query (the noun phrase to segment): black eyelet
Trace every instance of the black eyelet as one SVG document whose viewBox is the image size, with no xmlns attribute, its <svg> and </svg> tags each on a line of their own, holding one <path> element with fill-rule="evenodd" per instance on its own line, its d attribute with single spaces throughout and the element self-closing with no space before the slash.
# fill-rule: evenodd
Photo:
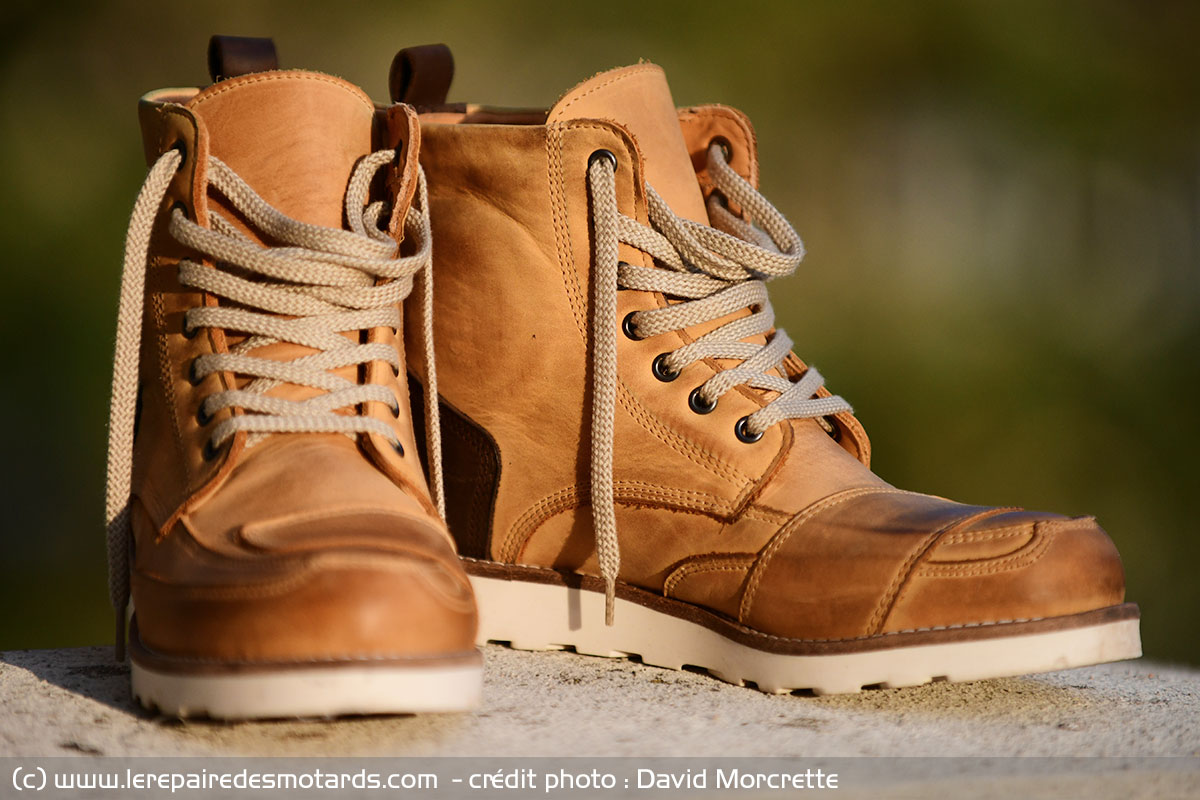
<svg viewBox="0 0 1200 800">
<path fill-rule="evenodd" d="M 760 440 L 764 436 L 762 432 L 756 433 L 752 433 L 747 429 L 748 419 L 748 415 L 739 419 L 735 425 L 735 433 L 738 439 L 745 443 L 754 443 Z"/>
<path fill-rule="evenodd" d="M 397 440 L 392 443 L 393 448 L 400 457 L 405 457 L 405 450 L 402 444 Z"/>
<path fill-rule="evenodd" d="M 185 339 L 192 339 L 199 333 L 199 327 L 189 328 L 187 322 L 187 316 L 186 312 L 181 317 L 181 324 L 182 334 Z"/>
<path fill-rule="evenodd" d="M 198 366 L 199 357 L 196 357 L 190 364 L 188 371 L 188 379 L 192 386 L 198 386 L 203 381 L 203 377 L 198 374 L 197 366 Z"/>
<path fill-rule="evenodd" d="M 390 409 L 393 417 L 397 419 L 400 417 L 401 409 L 399 402 L 396 402 L 395 405 L 391 406 Z"/>
<path fill-rule="evenodd" d="M 614 172 L 618 169 L 618 162 L 616 156 L 610 151 L 606 149 L 598 149 L 590 155 L 588 160 L 589 168 L 599 158 L 607 159 L 610 163 Z"/>
<path fill-rule="evenodd" d="M 391 364 L 391 367 L 394 377 L 399 377 L 400 373 L 400 369 L 398 365 Z"/>
<path fill-rule="evenodd" d="M 217 458 L 220 453 L 220 448 L 213 446 L 212 436 L 205 439 L 204 447 L 202 452 L 202 456 L 205 461 L 211 461 Z"/>
<path fill-rule="evenodd" d="M 212 416 L 205 412 L 205 402 L 202 401 L 197 409 L 196 420 L 200 427 L 205 427 L 212 422 Z"/>
<path fill-rule="evenodd" d="M 710 140 L 710 147 L 715 144 L 720 148 L 726 162 L 727 163 L 731 162 L 733 153 L 732 145 L 724 136 L 718 136 Z"/>
<path fill-rule="evenodd" d="M 717 400 L 708 401 L 704 398 L 700 388 L 698 387 L 690 393 L 688 402 L 692 411 L 698 414 L 707 414 L 712 412 L 717 406 Z"/>
<path fill-rule="evenodd" d="M 630 311 L 624 318 L 622 324 L 622 331 L 629 340 L 640 341 L 643 337 L 638 335 L 636 327 L 633 322 L 633 318 L 637 311 Z"/>
<path fill-rule="evenodd" d="M 666 362 L 666 360 L 669 354 L 664 353 L 657 356 L 652 363 L 652 372 L 657 379 L 663 382 L 671 382 L 678 378 L 680 373 L 679 371 L 671 371 Z"/>
</svg>

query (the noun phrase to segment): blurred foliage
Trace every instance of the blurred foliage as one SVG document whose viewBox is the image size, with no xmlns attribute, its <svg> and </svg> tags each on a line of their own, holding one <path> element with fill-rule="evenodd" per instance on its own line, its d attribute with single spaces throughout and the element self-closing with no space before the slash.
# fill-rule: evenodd
<svg viewBox="0 0 1200 800">
<path fill-rule="evenodd" d="M 400 46 L 443 40 L 455 49 L 460 75 L 451 99 L 545 107 L 578 79 L 644 57 L 667 68 L 679 105 L 719 100 L 743 108 L 758 126 L 765 189 L 804 234 L 810 255 L 799 274 L 773 287 L 774 306 L 802 356 L 820 366 L 834 389 L 852 401 L 873 438 L 876 470 L 897 485 L 974 502 L 1017 504 L 1099 516 L 1125 555 L 1130 598 L 1142 603 L 1145 652 L 1158 658 L 1200 663 L 1200 566 L 1197 393 L 1200 389 L 1200 5 L 1183 2 L 610 2 L 600 6 L 556 2 L 160 3 L 8 1 L 0 15 L 0 231 L 5 261 L 0 328 L 10 347 L 1 406 L 8 464 L 0 496 L 7 510 L 0 573 L 0 648 L 63 646 L 109 641 L 102 528 L 103 450 L 115 301 L 125 221 L 145 171 L 134 111 L 136 98 L 152 88 L 205 83 L 205 47 L 210 33 L 275 36 L 284 64 L 341 74 L 383 100 L 389 59 Z"/>
</svg>

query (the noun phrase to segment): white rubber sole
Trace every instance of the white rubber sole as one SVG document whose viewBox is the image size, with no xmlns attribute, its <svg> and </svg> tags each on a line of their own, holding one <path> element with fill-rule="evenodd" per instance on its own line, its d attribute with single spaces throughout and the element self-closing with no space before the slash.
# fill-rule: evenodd
<svg viewBox="0 0 1200 800">
<path fill-rule="evenodd" d="M 479 642 L 501 642 L 523 650 L 573 649 L 578 653 L 606 657 L 639 656 L 644 663 L 674 669 L 696 666 L 727 682 L 742 686 L 750 684 L 769 694 L 808 689 L 819 695 L 859 692 L 863 687 L 898 688 L 938 681 L 958 682 L 1023 675 L 1135 658 L 1141 655 L 1139 619 L 1122 619 L 1046 632 L 1022 633 L 1022 625 L 1004 625 L 1013 635 L 997 635 L 980 627 L 949 632 L 961 638 L 952 642 L 905 645 L 901 634 L 850 644 L 857 651 L 814 655 L 773 652 L 738 642 L 707 626 L 618 597 L 613 627 L 604 625 L 604 595 L 597 591 L 547 583 L 470 575 L 480 612 Z M 814 649 L 830 649 L 827 643 L 816 643 Z"/>
<path fill-rule="evenodd" d="M 133 661 L 130 668 L 133 695 L 145 707 L 175 717 L 208 717 L 218 719 L 250 719 L 466 711 L 479 706 L 482 692 L 482 664 L 477 662 L 426 666 L 350 665 L 286 668 L 277 670 L 218 674 L 178 674 L 155 671 Z"/>
</svg>

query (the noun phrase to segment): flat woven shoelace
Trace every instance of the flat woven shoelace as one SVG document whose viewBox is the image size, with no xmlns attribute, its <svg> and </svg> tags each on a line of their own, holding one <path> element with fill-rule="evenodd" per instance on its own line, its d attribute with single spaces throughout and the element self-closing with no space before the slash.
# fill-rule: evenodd
<svg viewBox="0 0 1200 800">
<path fill-rule="evenodd" d="M 265 247 L 249 239 L 233 223 L 210 208 L 211 228 L 198 225 L 177 207 L 170 212 L 168 232 L 176 241 L 213 261 L 214 267 L 186 259 L 178 264 L 179 283 L 228 300 L 230 306 L 203 306 L 187 310 L 184 325 L 186 336 L 202 328 L 220 328 L 248 334 L 227 352 L 199 356 L 190 367 L 194 382 L 219 371 L 250 378 L 243 386 L 215 392 L 204 398 L 199 413 L 204 420 L 227 408 L 238 410 L 213 427 L 206 446 L 213 451 L 242 430 L 250 447 L 273 433 L 377 434 L 399 445 L 390 425 L 361 413 L 336 413 L 378 401 L 398 411 L 396 395 L 389 387 L 350 381 L 329 370 L 384 360 L 398 373 L 401 364 L 395 347 L 384 343 L 364 343 L 343 333 L 402 325 L 399 305 L 412 290 L 415 277 L 422 285 L 425 357 L 429 375 L 426 396 L 427 444 L 433 497 L 444 518 L 444 497 L 432 321 L 431 233 L 424 173 L 418 172 L 416 199 L 405 218 L 405 236 L 416 252 L 401 258 L 396 240 L 378 226 L 386 204 L 367 200 L 372 178 L 396 157 L 391 149 L 365 156 L 353 170 L 344 200 L 350 231 L 313 225 L 290 218 L 269 205 L 223 162 L 210 155 L 207 180 L 254 229 L 280 246 Z M 136 200 L 127 235 L 120 293 L 109 425 L 106 514 L 110 596 L 117 616 L 118 657 L 123 658 L 124 624 L 129 595 L 130 497 L 145 279 L 154 220 L 183 156 L 170 149 L 153 165 Z M 317 351 L 288 362 L 253 356 L 255 349 L 284 341 Z M 306 400 L 290 400 L 265 394 L 284 383 L 321 390 Z"/>
<path fill-rule="evenodd" d="M 681 301 L 663 308 L 638 311 L 629 320 L 638 339 L 709 323 L 748 308 L 753 312 L 722 325 L 662 357 L 660 368 L 670 376 L 699 360 L 709 358 L 738 360 L 739 365 L 718 372 L 697 389 L 699 403 L 714 406 L 725 393 L 742 384 L 777 396 L 738 423 L 739 437 L 755 441 L 770 426 L 788 419 L 821 418 L 852 409 L 840 396 L 816 397 L 824 378 L 810 366 L 796 382 L 786 379 L 782 365 L 794 345 L 782 329 L 776 329 L 765 345 L 741 341 L 773 331 L 774 317 L 764 282 L 794 273 L 805 253 L 799 236 L 778 210 L 729 166 L 719 145 L 709 147 L 706 167 L 716 189 L 707 202 L 712 227 L 678 217 L 647 183 L 649 227 L 618 211 L 614 159 L 594 156 L 587 171 L 593 210 L 594 255 L 593 406 L 591 438 L 591 500 L 600 571 L 606 585 L 606 624 L 612 624 L 620 559 L 613 478 L 614 414 L 617 385 L 617 292 L 620 287 L 666 295 Z M 659 267 L 642 267 L 618 261 L 621 242 L 654 257 Z M 729 211 L 721 197 L 742 209 L 740 218 Z"/>
</svg>

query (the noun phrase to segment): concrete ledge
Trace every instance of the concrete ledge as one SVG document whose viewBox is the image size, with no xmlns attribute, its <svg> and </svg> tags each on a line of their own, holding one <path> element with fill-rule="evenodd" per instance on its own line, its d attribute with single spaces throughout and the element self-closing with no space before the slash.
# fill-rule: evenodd
<svg viewBox="0 0 1200 800">
<path fill-rule="evenodd" d="M 485 706 L 473 714 L 250 723 L 178 722 L 151 717 L 135 707 L 129 695 L 127 666 L 113 663 L 109 647 L 0 652 L 0 752 L 8 756 L 104 755 L 419 756 L 782 756 L 810 758 L 856 756 L 1200 756 L 1200 672 L 1143 660 L 1022 678 L 888 690 L 834 697 L 770 696 L 725 684 L 705 675 L 667 671 L 627 661 L 584 657 L 569 653 L 526 653 L 490 645 L 486 650 Z"/>
</svg>

